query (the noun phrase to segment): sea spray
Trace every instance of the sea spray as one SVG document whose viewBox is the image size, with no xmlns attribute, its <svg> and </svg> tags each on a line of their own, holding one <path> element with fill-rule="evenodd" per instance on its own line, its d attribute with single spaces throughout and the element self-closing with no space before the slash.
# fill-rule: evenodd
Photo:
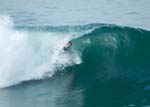
<svg viewBox="0 0 150 107">
<path fill-rule="evenodd" d="M 80 57 L 78 53 L 79 52 L 68 53 L 70 52 L 64 52 L 63 47 L 71 38 L 72 36 L 70 35 L 58 33 L 41 31 L 32 32 L 14 29 L 14 25 L 13 22 L 10 17 L 5 15 L 1 15 L 0 18 L 0 88 L 6 87 L 20 83 L 24 81 L 36 79 L 41 79 L 45 77 L 45 76 L 50 77 L 56 72 L 54 71 L 58 71 L 62 69 L 67 66 L 69 66 L 73 64 L 77 64 L 81 63 Z"/>
</svg>

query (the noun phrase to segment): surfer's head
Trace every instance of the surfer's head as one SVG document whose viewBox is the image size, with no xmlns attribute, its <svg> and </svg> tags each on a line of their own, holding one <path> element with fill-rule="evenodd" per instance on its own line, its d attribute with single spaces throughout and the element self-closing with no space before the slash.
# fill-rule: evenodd
<svg viewBox="0 0 150 107">
<path fill-rule="evenodd" d="M 69 41 L 64 48 L 64 50 L 66 50 L 70 48 L 72 44 L 71 41 Z"/>
<path fill-rule="evenodd" d="M 70 48 L 72 44 L 70 40 L 66 45 L 65 47 L 68 48 Z"/>
<path fill-rule="evenodd" d="M 72 44 L 70 40 L 67 44 L 68 47 L 71 47 Z"/>
</svg>

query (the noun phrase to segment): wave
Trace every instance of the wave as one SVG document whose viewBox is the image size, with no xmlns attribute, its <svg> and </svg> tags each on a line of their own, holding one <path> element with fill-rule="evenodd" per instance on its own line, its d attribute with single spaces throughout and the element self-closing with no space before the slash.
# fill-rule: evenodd
<svg viewBox="0 0 150 107">
<path fill-rule="evenodd" d="M 85 25 L 71 26 L 15 26 L 11 18 L 4 15 L 0 17 L 0 67 L 0 88 L 6 87 L 20 83 L 24 81 L 42 79 L 46 77 L 52 77 L 56 72 L 60 71 L 65 72 L 67 69 L 68 73 L 71 70 L 75 72 L 75 80 L 80 81 L 80 83 L 84 82 L 89 85 L 88 83 L 95 83 L 92 81 L 105 81 L 110 80 L 114 78 L 122 78 L 132 80 L 137 82 L 141 82 L 149 80 L 149 75 L 150 53 L 150 47 L 149 49 L 150 41 L 150 32 L 145 30 L 108 24 L 100 24 L 98 23 Z M 63 52 L 63 47 L 70 39 L 73 45 L 68 52 Z M 90 81 L 86 83 L 85 81 Z"/>
</svg>

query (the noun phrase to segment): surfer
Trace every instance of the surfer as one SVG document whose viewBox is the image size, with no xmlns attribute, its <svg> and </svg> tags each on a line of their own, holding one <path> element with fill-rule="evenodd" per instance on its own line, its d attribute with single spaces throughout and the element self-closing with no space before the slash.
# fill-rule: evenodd
<svg viewBox="0 0 150 107">
<path fill-rule="evenodd" d="M 68 50 L 71 46 L 72 44 L 70 40 L 66 45 L 65 47 L 64 45 L 64 49 L 65 51 Z"/>
</svg>

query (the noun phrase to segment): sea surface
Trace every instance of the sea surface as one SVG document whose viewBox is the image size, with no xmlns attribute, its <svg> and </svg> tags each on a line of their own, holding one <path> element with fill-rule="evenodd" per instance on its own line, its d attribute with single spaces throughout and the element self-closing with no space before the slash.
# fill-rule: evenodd
<svg viewBox="0 0 150 107">
<path fill-rule="evenodd" d="M 0 0 L 0 107 L 150 107 L 150 0 L 72 0 Z M 72 41 L 72 46 L 66 51 L 62 49 L 68 41 Z"/>
</svg>

